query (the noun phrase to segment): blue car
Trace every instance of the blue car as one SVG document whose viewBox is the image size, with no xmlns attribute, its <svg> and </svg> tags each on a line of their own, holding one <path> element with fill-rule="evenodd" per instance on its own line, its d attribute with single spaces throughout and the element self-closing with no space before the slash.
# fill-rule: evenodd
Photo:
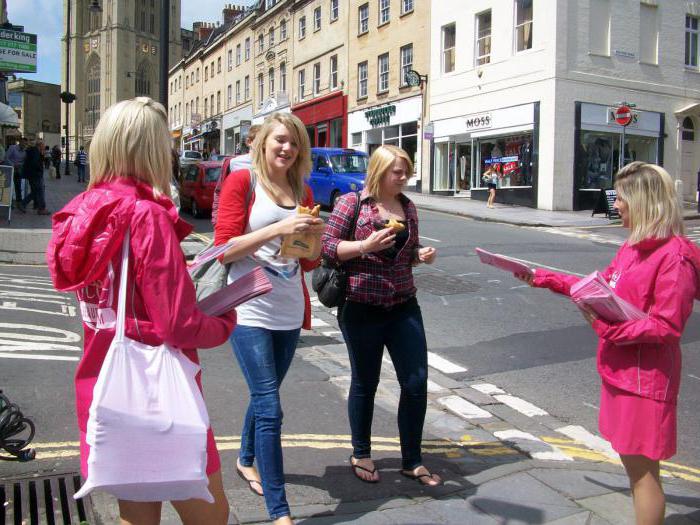
<svg viewBox="0 0 700 525">
<path fill-rule="evenodd" d="M 312 170 L 309 182 L 312 189 L 316 203 L 332 208 L 339 197 L 345 193 L 362 190 L 364 186 L 364 181 L 367 171 L 368 157 L 366 153 L 352 149 L 338 148 L 312 148 Z"/>
</svg>

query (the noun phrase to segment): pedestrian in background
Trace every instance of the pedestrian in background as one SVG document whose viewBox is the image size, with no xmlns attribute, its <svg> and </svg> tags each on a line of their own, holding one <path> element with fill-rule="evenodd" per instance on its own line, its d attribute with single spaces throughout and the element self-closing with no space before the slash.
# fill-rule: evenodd
<svg viewBox="0 0 700 525">
<path fill-rule="evenodd" d="M 22 167 L 22 176 L 28 181 L 30 188 L 30 193 L 22 200 L 18 206 L 19 210 L 24 213 L 28 204 L 32 201 L 38 215 L 50 215 L 50 211 L 46 210 L 43 156 L 43 146 L 41 142 L 31 141 L 25 152 L 25 158 Z"/>
<path fill-rule="evenodd" d="M 360 206 L 353 240 L 351 235 L 358 196 L 355 192 L 342 196 L 333 210 L 322 239 L 322 255 L 330 261 L 343 264 L 348 277 L 345 303 L 338 308 L 338 321 L 348 349 L 352 374 L 348 405 L 353 451 L 350 461 L 353 474 L 364 482 L 377 483 L 379 475 L 371 458 L 371 432 L 375 395 L 380 376 L 383 352 L 385 345 L 393 362 L 401 390 L 398 413 L 398 421 L 402 459 L 402 474 L 427 486 L 441 485 L 440 476 L 430 473 L 423 463 L 421 451 L 422 435 L 427 403 L 427 346 L 421 311 L 416 298 L 412 267 L 420 263 L 434 263 L 437 250 L 419 245 L 418 220 L 415 206 L 402 191 L 413 172 L 412 162 L 406 152 L 394 146 L 384 145 L 376 149 L 370 158 L 364 189 L 359 196 Z M 386 226 L 388 220 L 398 221 L 402 226 L 397 230 Z"/>
<path fill-rule="evenodd" d="M 247 482 L 251 491 L 264 497 L 269 516 L 277 524 L 292 524 L 284 483 L 283 459 L 281 443 L 282 409 L 279 390 L 294 356 L 301 328 L 310 329 L 311 305 L 302 272 L 311 270 L 319 264 L 318 254 L 312 254 L 310 259 L 283 258 L 280 253 L 283 236 L 301 232 L 311 232 L 320 235 L 324 227 L 323 220 L 296 211 L 299 205 L 313 207 L 314 201 L 310 187 L 303 182 L 312 169 L 309 138 L 303 123 L 291 114 L 275 113 L 267 118 L 255 138 L 252 153 L 252 178 L 249 169 L 234 171 L 228 176 L 222 188 L 215 231 L 215 244 L 220 245 L 234 238 L 236 242 L 223 258 L 223 263 L 230 264 L 228 279 L 229 284 L 260 265 L 274 286 L 269 294 L 252 300 L 238 307 L 238 325 L 230 338 L 233 349 L 247 383 L 251 396 L 241 435 L 241 446 L 236 466 L 239 476 Z"/>
<path fill-rule="evenodd" d="M 482 176 L 482 180 L 487 186 L 488 190 L 487 207 L 490 208 L 494 208 L 493 204 L 494 204 L 498 182 L 498 173 L 496 169 L 491 165 L 484 173 Z"/>
<path fill-rule="evenodd" d="M 44 165 L 44 169 L 48 170 L 51 164 L 51 156 L 50 149 L 48 145 L 44 145 L 42 149 L 42 156 Z"/>
<path fill-rule="evenodd" d="M 89 446 L 86 442 L 87 420 L 96 381 L 115 333 L 118 287 L 121 279 L 128 279 L 126 337 L 153 346 L 166 344 L 182 349 L 186 357 L 198 365 L 197 348 L 210 348 L 223 344 L 235 325 L 235 311 L 216 317 L 205 316 L 196 306 L 195 290 L 179 243 L 193 230 L 178 215 L 169 197 L 171 172 L 170 141 L 166 112 L 163 106 L 144 96 L 112 105 L 100 120 L 91 143 L 93 170 L 87 191 L 76 197 L 54 216 L 53 234 L 47 250 L 47 261 L 55 287 L 63 291 L 76 291 L 83 317 L 85 347 L 75 377 L 82 475 L 87 479 Z M 227 523 L 229 509 L 222 482 L 219 457 L 211 428 L 208 432 L 206 471 L 214 504 L 198 499 L 171 502 L 185 524 L 223 525 Z M 122 524 L 156 524 L 160 522 L 161 502 L 138 502 L 119 500 L 119 508 Z M 129 276 L 120 276 L 122 243 L 129 232 Z"/>
<path fill-rule="evenodd" d="M 86 169 L 88 162 L 88 157 L 83 145 L 81 145 L 75 157 L 75 163 L 77 167 L 78 171 L 78 182 L 86 182 Z"/>
<path fill-rule="evenodd" d="M 58 145 L 54 145 L 51 151 L 51 160 L 56 172 L 56 179 L 61 179 L 60 168 L 60 164 L 62 155 L 61 150 Z"/>
<path fill-rule="evenodd" d="M 13 168 L 13 180 L 16 206 L 20 209 L 23 197 L 22 192 L 22 178 L 23 180 L 22 169 L 26 154 L 25 149 L 27 146 L 27 139 L 23 137 L 8 148 L 6 155 L 6 160 Z"/>
<path fill-rule="evenodd" d="M 256 135 L 261 126 L 259 125 L 252 125 L 249 129 L 248 135 L 246 139 L 246 146 L 248 149 L 248 153 L 231 158 L 227 158 L 224 162 L 219 179 L 218 180 L 214 192 L 212 208 L 212 224 L 216 226 L 221 189 L 228 175 L 234 171 L 251 168 L 252 162 L 250 151 Z"/>
<path fill-rule="evenodd" d="M 663 524 L 665 512 L 665 499 L 659 473 L 659 462 L 676 454 L 676 416 L 681 374 L 681 358 L 680 339 L 696 298 L 700 301 L 700 249 L 684 236 L 682 213 L 671 177 L 664 169 L 656 165 L 635 161 L 622 168 L 616 175 L 617 198 L 614 205 L 630 235 L 602 275 L 620 297 L 648 314 L 644 319 L 610 323 L 589 312 L 584 314 L 599 338 L 597 354 L 598 371 L 602 380 L 599 419 L 599 431 L 618 453 L 629 477 L 638 524 Z M 580 278 L 538 268 L 533 275 L 517 276 L 532 285 L 566 295 Z"/>
</svg>

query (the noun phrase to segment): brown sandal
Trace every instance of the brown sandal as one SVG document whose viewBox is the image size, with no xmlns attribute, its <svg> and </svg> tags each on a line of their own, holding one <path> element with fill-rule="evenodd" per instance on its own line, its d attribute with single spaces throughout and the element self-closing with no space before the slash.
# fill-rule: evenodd
<svg viewBox="0 0 700 525">
<path fill-rule="evenodd" d="M 237 473 L 240 478 L 245 481 L 248 485 L 249 490 L 258 496 L 264 496 L 263 492 L 262 485 L 261 481 L 255 480 L 257 479 L 247 478 L 243 473 L 238 467 L 237 464 L 236 469 Z M 254 482 L 260 486 L 260 492 L 253 487 Z"/>
</svg>

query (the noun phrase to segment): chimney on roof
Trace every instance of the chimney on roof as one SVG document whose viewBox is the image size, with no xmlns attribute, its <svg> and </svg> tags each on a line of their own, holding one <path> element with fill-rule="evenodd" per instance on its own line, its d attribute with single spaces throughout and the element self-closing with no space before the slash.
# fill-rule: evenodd
<svg viewBox="0 0 700 525">
<path fill-rule="evenodd" d="M 222 12 L 223 23 L 227 24 L 233 21 L 238 15 L 242 14 L 245 10 L 245 6 L 236 5 L 232 4 L 226 4 Z"/>
<path fill-rule="evenodd" d="M 195 40 L 200 40 L 205 41 L 213 31 L 213 24 L 205 22 L 194 22 L 193 25 L 193 31 L 195 36 Z"/>
</svg>

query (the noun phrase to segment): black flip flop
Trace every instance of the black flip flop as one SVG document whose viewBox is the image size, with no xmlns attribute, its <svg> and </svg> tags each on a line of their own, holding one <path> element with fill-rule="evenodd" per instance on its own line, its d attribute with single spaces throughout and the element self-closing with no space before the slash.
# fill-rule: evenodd
<svg viewBox="0 0 700 525">
<path fill-rule="evenodd" d="M 248 489 L 256 495 L 262 497 L 264 493 L 256 491 L 253 487 L 254 482 L 259 485 L 262 492 L 262 483 L 258 480 L 246 478 L 242 471 L 237 466 L 236 469 L 238 476 L 248 484 Z"/>
<path fill-rule="evenodd" d="M 416 481 L 422 486 L 427 487 L 435 487 L 439 486 L 443 484 L 442 480 L 438 483 L 434 485 L 429 484 L 422 481 L 423 478 L 428 478 L 434 480 L 432 473 L 424 474 L 420 474 L 416 475 L 412 473 L 412 471 L 401 470 L 400 472 L 403 476 Z"/>
<path fill-rule="evenodd" d="M 355 477 L 361 481 L 367 483 L 374 484 L 379 482 L 379 479 L 366 479 L 362 477 L 358 474 L 357 469 L 359 469 L 372 475 L 377 472 L 376 467 L 371 470 L 364 467 L 358 464 L 353 464 L 353 456 L 350 456 L 349 460 L 352 471 Z"/>
</svg>

